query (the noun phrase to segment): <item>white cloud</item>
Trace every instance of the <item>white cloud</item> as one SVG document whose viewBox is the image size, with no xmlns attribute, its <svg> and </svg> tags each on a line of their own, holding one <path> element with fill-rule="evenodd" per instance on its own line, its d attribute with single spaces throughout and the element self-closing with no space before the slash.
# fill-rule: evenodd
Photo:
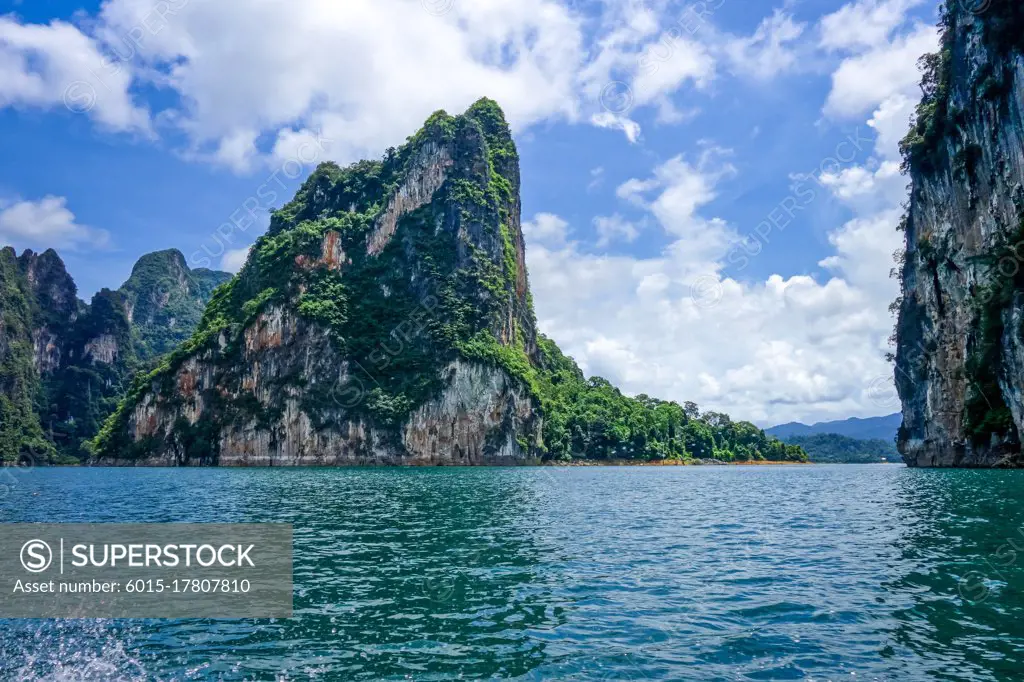
<svg viewBox="0 0 1024 682">
<path fill-rule="evenodd" d="M 66 207 L 67 200 L 63 197 L 47 196 L 37 201 L 22 200 L 6 205 L 0 211 L 0 243 L 12 245 L 21 248 L 54 248 L 70 250 L 93 247 L 104 247 L 109 241 L 109 234 L 105 231 L 76 223 L 75 215 Z"/>
<path fill-rule="evenodd" d="M 525 237 L 532 243 L 537 243 L 555 247 L 561 247 L 566 243 L 568 232 L 568 223 L 557 215 L 546 213 L 539 213 L 531 220 L 523 222 L 522 229 Z"/>
<path fill-rule="evenodd" d="M 906 198 L 908 180 L 901 174 L 899 161 L 885 160 L 874 169 L 861 165 L 855 165 L 835 173 L 823 173 L 819 179 L 822 184 L 830 189 L 836 197 L 860 215 L 868 215 L 896 207 Z"/>
<path fill-rule="evenodd" d="M 918 98 L 914 98 L 901 94 L 896 94 L 882 101 L 867 124 L 877 132 L 876 151 L 879 157 L 892 160 L 900 160 L 899 143 L 906 134 L 908 129 L 908 124 L 914 112 Z"/>
<path fill-rule="evenodd" d="M 230 167 L 240 174 L 249 170 L 258 151 L 255 144 L 257 132 L 253 130 L 242 130 L 235 131 L 221 140 L 213 157 L 219 162 Z M 284 158 L 295 158 L 293 154 Z"/>
<path fill-rule="evenodd" d="M 836 248 L 837 254 L 827 260 L 824 266 L 845 274 L 847 280 L 861 290 L 878 296 L 872 296 L 876 303 L 889 303 L 897 293 L 887 274 L 893 265 L 892 255 L 901 245 L 902 239 L 896 229 L 901 213 L 900 209 L 891 207 L 864 218 L 854 219 L 829 235 L 829 241 Z"/>
<path fill-rule="evenodd" d="M 871 383 L 888 372 L 882 345 L 891 328 L 886 308 L 891 292 L 864 291 L 853 283 L 871 274 L 887 283 L 888 261 L 862 251 L 859 235 L 840 230 L 835 238 L 837 276 L 822 284 L 804 276 L 773 275 L 765 281 L 744 284 L 719 274 L 723 261 L 703 259 L 687 238 L 676 240 L 657 257 L 598 256 L 582 252 L 575 243 L 555 249 L 531 241 L 527 252 L 540 327 L 578 360 L 587 372 L 604 376 L 631 393 L 644 393 L 674 400 L 695 400 L 706 407 L 764 423 L 880 413 L 895 407 L 872 404 Z"/>
<path fill-rule="evenodd" d="M 54 107 L 66 104 L 112 129 L 149 131 L 149 114 L 132 99 L 140 88 L 159 88 L 167 107 L 152 120 L 187 136 L 185 156 L 245 172 L 261 161 L 280 161 L 315 130 L 335 141 L 329 156 L 342 163 L 379 154 L 417 128 L 437 108 L 458 112 L 483 95 L 499 100 L 515 130 L 540 121 L 565 120 L 621 130 L 634 142 L 641 134 L 632 109 L 654 106 L 659 123 L 681 123 L 694 113 L 678 110 L 671 99 L 685 87 L 704 88 L 713 79 L 716 62 L 695 29 L 714 33 L 707 17 L 694 26 L 662 0 L 607 3 L 598 18 L 584 16 L 559 0 L 489 0 L 485 2 L 402 0 L 308 0 L 301 3 L 267 0 L 254 4 L 243 0 L 105 0 L 98 15 L 78 14 L 75 25 L 56 21 L 48 25 L 22 23 L 13 16 L 0 18 L 0 105 Z"/>
<path fill-rule="evenodd" d="M 888 42 L 893 31 L 905 22 L 907 11 L 921 4 L 923 0 L 860 0 L 846 5 L 837 11 L 821 19 L 820 26 L 820 46 L 825 49 L 834 50 L 854 50 L 877 47 Z"/>
<path fill-rule="evenodd" d="M 762 280 L 743 281 L 725 274 L 729 256 L 740 241 L 732 225 L 704 214 L 723 184 L 736 174 L 725 151 L 711 146 L 696 160 L 675 157 L 655 167 L 649 177 L 631 178 L 617 188 L 619 199 L 646 212 L 669 243 L 654 257 L 594 254 L 577 242 L 544 243 L 528 234 L 528 258 L 540 326 L 590 373 L 604 376 L 631 393 L 644 393 L 677 400 L 694 400 L 706 407 L 763 423 L 876 415 L 899 410 L 890 390 L 891 370 L 885 358 L 892 321 L 887 309 L 899 288 L 889 277 L 892 252 L 901 245 L 896 226 L 905 182 L 895 160 L 881 156 L 884 126 L 874 126 L 879 132 L 875 154 L 867 164 L 821 174 L 820 183 L 857 216 L 828 232 L 832 253 L 820 263 L 831 275 L 820 280 L 804 275 L 774 274 Z"/>
<path fill-rule="evenodd" d="M 577 115 L 576 76 L 583 55 L 580 19 L 552 0 L 494 0 L 486 3 L 456 2 L 432 12 L 419 0 L 310 0 L 300 3 L 277 0 L 253 3 L 242 0 L 190 0 L 163 24 L 161 32 L 142 41 L 137 59 L 168 72 L 167 84 L 180 94 L 187 106 L 179 113 L 179 123 L 191 135 L 199 151 L 211 147 L 214 158 L 241 169 L 248 164 L 253 133 L 266 134 L 287 148 L 291 137 L 318 129 L 336 142 L 330 155 L 343 162 L 375 154 L 407 136 L 436 108 L 460 111 L 484 94 L 501 102 L 514 128 L 548 118 L 574 119 Z M 109 0 L 103 8 L 104 35 L 110 40 L 140 24 L 153 3 L 136 0 Z"/>
<path fill-rule="evenodd" d="M 936 28 L 920 25 L 910 35 L 898 37 L 893 41 L 870 51 L 844 60 L 832 76 L 832 88 L 825 105 L 825 113 L 834 117 L 860 117 L 894 96 L 914 97 L 921 76 L 916 63 L 923 54 L 935 51 L 938 45 L 938 33 Z"/>
<path fill-rule="evenodd" d="M 634 59 L 635 66 L 633 88 L 637 104 L 641 105 L 661 102 L 663 98 L 679 89 L 684 83 L 692 82 L 695 87 L 704 88 L 714 76 L 714 60 L 704 45 L 694 40 L 679 37 L 667 45 L 662 41 L 648 43 L 646 47 Z"/>
<path fill-rule="evenodd" d="M 602 112 L 591 116 L 591 123 L 597 127 L 622 130 L 630 143 L 636 143 L 639 139 L 641 132 L 641 128 L 639 124 L 627 117 L 621 116 L 607 112 Z"/>
<path fill-rule="evenodd" d="M 706 88 L 715 78 L 715 59 L 705 44 L 698 40 L 697 29 L 701 27 L 701 19 L 694 23 L 686 10 L 680 17 L 667 10 L 665 1 L 642 3 L 606 4 L 602 20 L 609 30 L 595 38 L 591 53 L 595 56 L 579 70 L 578 83 L 584 101 L 597 103 L 599 109 L 589 117 L 594 125 L 622 130 L 633 143 L 640 137 L 640 126 L 630 117 L 637 108 L 650 107 L 657 109 L 657 123 L 673 124 L 683 122 L 695 116 L 695 109 L 679 111 L 672 101 L 673 95 L 688 87 L 698 90 Z M 709 26 L 708 37 L 714 35 Z"/>
<path fill-rule="evenodd" d="M 593 58 L 583 65 L 578 75 L 581 90 L 589 101 L 599 101 L 604 90 L 612 83 L 621 82 L 623 78 L 632 80 L 639 65 L 640 47 L 651 42 L 659 27 L 658 17 L 654 10 L 639 3 L 624 3 L 623 5 L 611 4 L 605 6 L 605 12 L 601 18 L 604 25 L 592 44 Z"/>
<path fill-rule="evenodd" d="M 105 57 L 96 41 L 84 34 L 76 27 L 58 20 L 46 25 L 22 25 L 9 16 L 0 16 L 0 106 L 35 107 L 46 109 L 65 108 L 74 113 L 86 114 L 101 125 L 110 129 L 146 132 L 149 128 L 148 112 L 134 105 L 128 90 L 133 78 L 131 66 Z"/>
<path fill-rule="evenodd" d="M 219 269 L 226 272 L 235 273 L 241 270 L 248 257 L 251 247 L 243 247 L 245 248 L 234 249 L 225 251 L 220 263 Z"/>
<path fill-rule="evenodd" d="M 677 244 L 685 244 L 690 262 L 705 264 L 719 260 L 739 239 L 735 231 L 718 218 L 706 219 L 698 214 L 700 208 L 716 198 L 715 187 L 721 179 L 735 174 L 735 169 L 722 159 L 728 152 L 719 148 L 710 148 L 705 150 L 695 164 L 688 162 L 681 155 L 673 158 L 655 168 L 653 177 L 645 180 L 630 179 L 617 188 L 617 196 L 633 204 L 649 210 L 666 232 L 679 240 Z"/>
<path fill-rule="evenodd" d="M 752 36 L 743 38 L 733 38 L 726 43 L 725 49 L 736 69 L 742 73 L 760 79 L 768 79 L 790 69 L 798 59 L 793 44 L 803 35 L 805 24 L 796 22 L 781 10 L 776 10 L 771 17 L 764 19 Z"/>
<path fill-rule="evenodd" d="M 593 222 L 598 234 L 597 246 L 602 249 L 615 241 L 632 242 L 639 236 L 639 228 L 633 223 L 627 220 L 617 213 L 611 216 L 597 216 Z"/>
</svg>

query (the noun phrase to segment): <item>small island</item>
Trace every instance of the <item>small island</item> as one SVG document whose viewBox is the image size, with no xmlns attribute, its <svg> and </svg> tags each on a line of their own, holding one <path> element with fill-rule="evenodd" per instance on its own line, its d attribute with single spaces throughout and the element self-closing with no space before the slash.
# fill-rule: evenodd
<svg viewBox="0 0 1024 682">
<path fill-rule="evenodd" d="M 771 437 L 756 426 L 694 405 L 626 395 L 601 377 L 588 377 L 553 341 L 538 332 L 528 280 L 520 218 L 519 156 L 500 107 L 484 98 L 459 117 L 437 112 L 403 146 L 389 149 L 383 159 L 350 165 L 320 164 L 288 204 L 273 214 L 269 231 L 258 239 L 238 276 L 188 268 L 179 251 L 145 255 L 121 290 L 99 292 L 89 306 L 77 300 L 74 284 L 55 252 L 17 254 L 5 248 L 0 264 L 6 308 L 23 311 L 19 323 L 5 328 L 14 353 L 5 360 L 18 380 L 7 387 L 0 450 L 5 461 L 141 466 L 511 465 L 584 462 L 598 463 L 807 462 L 805 450 Z"/>
</svg>

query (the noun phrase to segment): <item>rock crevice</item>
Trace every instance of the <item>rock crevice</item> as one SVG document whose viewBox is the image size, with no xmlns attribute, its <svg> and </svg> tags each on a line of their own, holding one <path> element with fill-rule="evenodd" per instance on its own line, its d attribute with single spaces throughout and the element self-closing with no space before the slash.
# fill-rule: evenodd
<svg viewBox="0 0 1024 682">
<path fill-rule="evenodd" d="M 902 402 L 903 422 L 898 438 L 898 447 L 908 465 L 927 467 L 1021 466 L 1020 439 L 1024 423 L 1021 395 L 1024 384 L 1024 297 L 1024 116 L 1024 59 L 1021 48 L 1022 11 L 1013 3 L 996 3 L 986 12 L 970 13 L 954 2 L 945 9 L 942 51 L 930 59 L 924 85 L 926 97 L 918 111 L 918 120 L 904 146 L 913 187 L 905 227 L 907 246 L 902 272 L 902 295 L 897 325 L 896 384 Z"/>
</svg>

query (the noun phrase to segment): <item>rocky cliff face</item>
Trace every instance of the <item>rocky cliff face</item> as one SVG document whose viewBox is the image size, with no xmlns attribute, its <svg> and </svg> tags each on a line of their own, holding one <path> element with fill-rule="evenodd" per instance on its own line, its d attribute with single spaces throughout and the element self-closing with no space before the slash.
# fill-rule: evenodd
<svg viewBox="0 0 1024 682">
<path fill-rule="evenodd" d="M 181 252 L 172 249 L 143 255 L 136 263 L 128 280 L 116 291 L 104 289 L 97 293 L 88 306 L 83 306 L 74 322 L 60 338 L 64 357 L 59 369 L 50 376 L 43 375 L 47 409 L 42 413 L 43 425 L 61 453 L 80 458 L 86 456 L 82 443 L 96 435 L 104 421 L 116 408 L 137 371 L 149 369 L 162 356 L 193 334 L 215 286 L 230 279 L 230 274 L 206 270 L 189 270 Z"/>
<path fill-rule="evenodd" d="M 215 285 L 231 278 L 227 273 L 188 270 L 180 253 L 173 250 L 144 256 L 134 268 L 132 276 L 119 291 L 101 290 L 88 305 L 78 299 L 76 286 L 59 255 L 51 249 L 39 254 L 28 250 L 19 256 L 9 247 L 0 251 L 0 398 L 4 412 L 0 417 L 0 441 L 8 437 L 7 445 L 0 445 L 0 456 L 9 462 L 25 456 L 38 460 L 84 456 L 81 442 L 96 435 L 104 419 L 114 410 L 134 371 L 163 348 L 150 340 L 158 336 L 174 346 L 192 334 Z M 131 310 L 142 301 L 146 313 L 137 325 L 131 323 Z M 168 321 L 168 310 L 177 318 L 177 325 Z"/>
<path fill-rule="evenodd" d="M 205 269 L 189 269 L 182 253 L 174 248 L 144 255 L 134 266 L 130 277 L 119 290 L 125 297 L 127 317 L 132 326 L 135 354 L 143 361 L 159 356 L 172 350 L 192 335 L 199 323 L 203 310 L 210 299 L 213 289 L 231 279 L 231 274 Z"/>
<path fill-rule="evenodd" d="M 59 349 L 50 347 L 50 334 L 45 321 L 40 319 L 37 296 L 41 293 L 53 293 L 48 285 L 54 280 L 43 258 L 28 251 L 21 260 L 12 248 L 0 249 L 0 462 L 14 462 L 41 455 L 47 458 L 53 455 L 53 447 L 46 439 L 39 419 L 38 406 L 41 397 L 40 384 L 40 368 L 47 368 L 60 361 Z M 27 277 L 26 266 L 31 275 Z"/>
<path fill-rule="evenodd" d="M 20 272 L 25 279 L 34 310 L 33 340 L 35 369 L 43 376 L 51 375 L 59 369 L 63 361 L 64 341 L 67 337 L 70 329 L 82 311 L 82 305 L 77 296 L 77 287 L 56 252 L 51 249 L 39 254 L 27 250 L 18 258 Z"/>
<path fill-rule="evenodd" d="M 951 3 L 944 11 L 942 52 L 924 59 L 924 97 L 914 126 L 903 147 L 913 185 L 905 226 L 907 246 L 902 273 L 903 292 L 897 326 L 896 383 L 902 401 L 903 423 L 898 436 L 899 451 L 910 466 L 987 467 L 1023 465 L 1020 436 L 1024 423 L 1024 173 L 1024 9 L 1016 1 L 996 0 L 972 13 L 962 8 L 966 3 Z"/>
<path fill-rule="evenodd" d="M 319 166 L 291 203 L 273 215 L 269 232 L 257 241 L 244 268 L 230 284 L 219 290 L 205 313 L 198 332 L 153 373 L 139 379 L 94 443 L 98 463 L 155 465 L 294 465 L 375 463 L 454 464 L 525 462 L 541 445 L 540 399 L 531 378 L 540 358 L 529 294 L 520 221 L 518 156 L 501 112 L 495 103 L 483 99 L 459 117 L 437 112 L 409 142 L 376 162 L 364 161 L 344 169 L 330 163 Z"/>
</svg>

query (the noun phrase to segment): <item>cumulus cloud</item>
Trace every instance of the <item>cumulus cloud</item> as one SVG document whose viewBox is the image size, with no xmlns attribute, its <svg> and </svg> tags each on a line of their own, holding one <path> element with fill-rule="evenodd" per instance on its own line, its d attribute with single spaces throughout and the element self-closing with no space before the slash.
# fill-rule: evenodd
<svg viewBox="0 0 1024 682">
<path fill-rule="evenodd" d="M 740 239 L 733 229 L 717 218 L 707 219 L 699 214 L 699 209 L 717 197 L 716 186 L 720 180 L 735 173 L 734 167 L 723 159 L 729 152 L 720 148 L 708 148 L 693 164 L 682 156 L 677 156 L 656 167 L 651 178 L 642 180 L 633 178 L 623 183 L 616 191 L 619 197 L 650 212 L 666 232 L 679 240 L 678 244 L 685 246 L 690 262 L 702 264 L 720 259 Z"/>
<path fill-rule="evenodd" d="M 716 61 L 709 48 L 700 38 L 713 38 L 712 14 L 695 16 L 690 7 L 679 16 L 669 10 L 665 1 L 612 3 L 605 5 L 601 31 L 590 50 L 593 57 L 582 66 L 577 79 L 583 101 L 596 102 L 598 109 L 589 119 L 596 126 L 621 129 L 632 143 L 640 137 L 640 127 L 630 115 L 635 110 L 645 107 L 654 107 L 658 123 L 673 124 L 692 118 L 697 112 L 692 109 L 681 111 L 672 103 L 672 95 L 686 88 L 704 90 L 715 78 Z"/>
<path fill-rule="evenodd" d="M 670 241 L 658 256 L 648 258 L 590 253 L 574 242 L 552 246 L 529 237 L 527 254 L 540 325 L 588 370 L 622 385 L 626 391 L 691 401 L 765 423 L 885 412 L 894 406 L 877 404 L 874 381 L 888 373 L 883 344 L 892 325 L 885 307 L 894 293 L 888 274 L 894 231 L 883 220 L 852 223 L 833 230 L 830 240 L 836 252 L 829 266 L 835 275 L 822 283 L 810 277 L 774 275 L 761 282 L 744 283 L 722 274 L 735 233 L 724 221 L 699 215 L 720 183 L 731 175 L 673 160 L 655 169 L 654 179 L 636 179 L 628 183 L 622 195 L 651 194 L 644 205 Z M 683 188 L 703 188 L 696 201 L 680 201 Z"/>
<path fill-rule="evenodd" d="M 885 160 L 878 163 L 877 168 L 872 168 L 866 165 L 854 165 L 836 172 L 823 173 L 819 179 L 822 184 L 830 189 L 836 197 L 860 215 L 869 215 L 897 207 L 906 197 L 908 180 L 900 173 L 900 162 L 893 160 Z"/>
<path fill-rule="evenodd" d="M 258 151 L 256 147 L 255 142 L 258 133 L 254 130 L 248 129 L 239 129 L 221 139 L 213 156 L 215 160 L 231 168 L 237 172 L 243 173 L 249 170 Z M 288 154 L 282 154 L 282 158 L 289 158 Z"/>
<path fill-rule="evenodd" d="M 109 235 L 106 231 L 79 224 L 75 216 L 67 207 L 66 197 L 46 196 L 38 201 L 22 200 L 0 205 L 0 243 L 12 245 L 21 248 L 43 249 L 52 247 L 69 250 L 103 247 L 109 242 Z"/>
<path fill-rule="evenodd" d="M 329 156 L 342 163 L 378 154 L 414 129 L 436 108 L 459 112 L 482 94 L 499 100 L 517 131 L 539 121 L 566 120 L 621 131 L 633 143 L 642 133 L 634 111 L 650 106 L 661 124 L 678 124 L 697 114 L 695 109 L 680 110 L 675 102 L 680 91 L 706 89 L 716 78 L 717 60 L 726 59 L 740 72 L 767 79 L 795 67 L 806 27 L 778 9 L 749 36 L 725 36 L 715 29 L 717 3 L 682 10 L 665 0 L 605 3 L 596 20 L 557 0 L 491 0 L 487 2 L 400 0 L 311 0 L 301 3 L 273 0 L 253 4 L 237 0 L 106 0 L 97 16 L 79 15 L 78 25 L 56 21 L 46 25 L 22 23 L 12 16 L 0 18 L 0 106 L 68 107 L 112 129 L 150 132 L 150 113 L 132 97 L 140 85 L 165 90 L 167 107 L 154 120 L 186 132 L 188 158 L 216 162 L 243 174 L 261 162 L 280 163 L 304 140 L 320 134 L 335 141 Z M 850 57 L 838 71 L 827 108 L 832 115 L 856 115 L 915 81 L 917 72 L 896 67 L 901 54 Z M 879 46 L 919 0 L 858 0 L 821 22 L 821 47 L 834 50 Z M 901 48 L 911 54 L 928 35 L 911 36 Z"/>
<path fill-rule="evenodd" d="M 555 338 L 590 373 L 603 375 L 632 392 L 693 401 L 763 423 L 876 415 L 899 409 L 892 386 L 892 370 L 885 358 L 892 321 L 887 305 L 898 294 L 898 284 L 889 277 L 893 252 L 902 247 L 897 227 L 908 180 L 899 173 L 898 140 L 905 134 L 916 97 L 918 56 L 935 48 L 938 36 L 931 27 L 915 26 L 905 35 L 899 31 L 913 2 L 860 0 L 844 7 L 821 24 L 822 48 L 847 51 L 834 72 L 825 113 L 846 120 L 861 116 L 876 135 L 852 144 L 874 143 L 866 162 L 845 167 L 823 167 L 813 180 L 854 215 L 827 232 L 831 253 L 821 260 L 823 276 L 777 273 L 761 280 L 743 281 L 727 274 L 740 238 L 731 225 L 705 213 L 721 187 L 737 174 L 723 149 L 708 148 L 700 159 L 673 158 L 655 167 L 649 176 L 629 179 L 616 190 L 625 205 L 644 211 L 668 242 L 657 256 L 645 257 L 596 253 L 576 242 L 542 243 L 528 237 L 528 257 L 541 329 Z M 757 49 L 786 48 L 785 41 L 772 40 L 766 27 L 759 39 L 732 43 L 734 63 L 752 57 Z M 786 70 L 789 57 L 781 50 L 770 68 L 763 69 L 766 76 Z M 837 28 L 855 17 L 866 22 L 841 34 Z M 781 26 L 780 13 L 772 19 Z"/>
<path fill-rule="evenodd" d="M 250 251 L 250 247 L 226 250 L 223 255 L 220 264 L 219 269 L 226 272 L 235 273 L 239 272 L 246 261 Z"/>
<path fill-rule="evenodd" d="M 452 2 L 444 0 L 309 0 L 298 4 L 282 0 L 248 3 L 241 0 L 105 0 L 97 16 L 79 15 L 76 23 L 30 24 L 9 16 L 0 19 L 0 105 L 67 107 L 113 129 L 149 131 L 150 115 L 132 99 L 137 86 L 158 88 L 171 96 L 154 120 L 187 133 L 189 158 L 212 161 L 244 173 L 266 157 L 281 159 L 295 140 L 316 131 L 338 141 L 331 156 L 340 163 L 379 153 L 413 130 L 436 108 L 459 112 L 483 94 L 501 102 L 514 130 L 546 119 L 582 122 L 623 131 L 634 142 L 641 135 L 631 109 L 652 106 L 660 123 L 679 123 L 693 113 L 675 109 L 670 97 L 685 87 L 704 88 L 714 75 L 714 58 L 695 35 L 712 17 L 674 17 L 666 0 L 607 4 L 596 23 L 561 0 L 490 0 L 486 2 Z M 618 81 L 625 87 L 609 99 L 609 87 Z"/>
<path fill-rule="evenodd" d="M 831 50 L 857 50 L 876 47 L 887 43 L 894 30 L 903 24 L 909 10 L 922 4 L 923 0 L 861 0 L 845 5 L 835 12 L 824 17 L 819 26 L 821 47 Z"/>
<path fill-rule="evenodd" d="M 681 37 L 670 40 L 664 39 L 648 43 L 634 59 L 633 86 L 637 102 L 641 105 L 661 101 L 668 95 L 674 92 L 684 83 L 691 82 L 698 88 L 704 88 L 714 76 L 714 60 L 705 46 L 696 40 Z"/>
<path fill-rule="evenodd" d="M 149 130 L 150 114 L 132 99 L 136 86 L 155 87 L 173 95 L 154 121 L 185 131 L 189 144 L 186 155 L 247 173 L 259 160 L 281 161 L 295 141 L 316 131 L 338 142 L 330 156 L 341 163 L 378 154 L 414 129 L 437 108 L 460 112 L 482 94 L 500 101 L 517 131 L 539 121 L 563 120 L 619 130 L 635 143 L 642 132 L 633 111 L 651 106 L 659 124 L 679 124 L 697 114 L 695 109 L 679 110 L 673 100 L 681 91 L 706 89 L 716 76 L 716 62 L 724 56 L 743 72 L 765 79 L 791 68 L 805 26 L 778 10 L 747 37 L 721 36 L 715 27 L 717 3 L 680 8 L 664 0 L 604 3 L 596 19 L 576 11 L 577 5 L 556 0 L 490 0 L 486 2 L 452 2 L 445 0 L 311 0 L 301 3 L 273 0 L 253 4 L 237 0 L 106 0 L 97 16 L 80 15 L 78 23 L 25 24 L 10 16 L 0 19 L 0 105 L 67 106 L 115 129 Z"/>
<path fill-rule="evenodd" d="M 558 251 L 530 247 L 529 257 L 541 328 L 554 337 L 592 373 L 603 375 L 634 393 L 642 392 L 681 400 L 696 400 L 705 406 L 762 422 L 823 418 L 883 411 L 890 407 L 873 405 L 866 399 L 873 379 L 888 374 L 878 339 L 888 334 L 889 322 L 884 307 L 878 309 L 868 295 L 838 276 L 821 285 L 810 277 L 773 275 L 766 281 L 749 285 L 709 275 L 705 285 L 676 275 L 683 248 L 672 249 L 653 259 L 588 255 L 570 247 Z"/>
<path fill-rule="evenodd" d="M 864 53 L 845 59 L 832 75 L 832 87 L 825 104 L 825 113 L 834 117 L 854 117 L 861 116 L 893 97 L 900 96 L 910 99 L 914 95 L 921 77 L 916 63 L 924 53 L 933 52 L 938 48 L 938 30 L 934 27 L 920 25 L 911 33 Z"/>
<path fill-rule="evenodd" d="M 86 114 L 102 126 L 112 130 L 149 131 L 149 116 L 146 110 L 134 104 L 129 90 L 133 77 L 132 66 L 103 54 L 100 44 L 69 23 L 56 21 L 46 24 L 22 24 L 8 16 L 0 16 L 0 106 L 36 107 L 45 109 L 64 108 L 73 113 Z"/>
<path fill-rule="evenodd" d="M 419 0 L 312 0 L 298 4 L 281 0 L 253 4 L 237 0 L 190 0 L 166 21 L 158 35 L 146 37 L 137 48 L 136 60 L 166 76 L 164 84 L 179 95 L 184 106 L 175 112 L 174 121 L 192 137 L 194 155 L 213 159 L 243 172 L 254 160 L 253 140 L 268 141 L 270 154 L 284 159 L 296 139 L 318 132 L 335 141 L 330 155 L 341 163 L 379 153 L 418 127 L 433 110 L 461 111 L 483 94 L 501 102 L 513 128 L 520 129 L 536 121 L 550 119 L 580 120 L 577 77 L 584 55 L 580 17 L 554 0 L 496 0 L 484 3 L 424 3 Z M 143 22 L 153 3 L 140 0 L 108 0 L 101 13 L 102 34 L 108 42 Z M 239 40 L 224 40 L 225 35 L 245 36 Z"/>
<path fill-rule="evenodd" d="M 566 244 L 568 232 L 568 223 L 557 215 L 546 213 L 538 213 L 532 220 L 524 221 L 522 227 L 525 236 L 531 243 L 535 243 L 559 247 Z"/>
<path fill-rule="evenodd" d="M 639 235 L 639 227 L 632 222 L 627 220 L 617 213 L 611 216 L 599 216 L 593 219 L 594 225 L 598 235 L 597 247 L 602 248 L 614 242 L 619 241 L 628 243 L 634 241 Z"/>
<path fill-rule="evenodd" d="M 586 120 L 599 110 L 597 95 L 582 103 L 579 77 L 585 56 L 581 17 L 557 0 L 493 0 L 484 3 L 407 0 L 311 0 L 302 3 L 274 0 L 254 4 L 238 0 L 106 0 L 98 16 L 79 15 L 77 25 L 56 21 L 47 25 L 24 23 L 13 16 L 0 17 L 0 106 L 67 107 L 115 130 L 149 130 L 149 114 L 133 102 L 132 89 L 138 85 L 158 87 L 172 95 L 157 120 L 185 131 L 190 141 L 189 157 L 216 161 L 244 173 L 257 157 L 253 144 L 259 139 L 262 154 L 286 152 L 292 138 L 318 131 L 337 140 L 334 159 L 345 161 L 376 154 L 414 130 L 434 109 L 462 110 L 483 94 L 501 101 L 515 129 L 546 119 Z M 581 107 L 591 110 L 581 119 Z"/>
<path fill-rule="evenodd" d="M 601 112 L 592 115 L 591 122 L 595 126 L 603 128 L 616 129 L 623 131 L 630 143 L 635 143 L 639 140 L 641 133 L 641 128 L 638 123 L 627 117 L 614 114 L 610 112 Z"/>
<path fill-rule="evenodd" d="M 777 9 L 772 16 L 762 21 L 752 36 L 741 38 L 733 38 L 726 43 L 725 50 L 737 70 L 742 74 L 761 79 L 768 79 L 793 67 L 797 59 L 794 43 L 804 34 L 805 24 L 793 21 L 792 17 Z"/>
</svg>

